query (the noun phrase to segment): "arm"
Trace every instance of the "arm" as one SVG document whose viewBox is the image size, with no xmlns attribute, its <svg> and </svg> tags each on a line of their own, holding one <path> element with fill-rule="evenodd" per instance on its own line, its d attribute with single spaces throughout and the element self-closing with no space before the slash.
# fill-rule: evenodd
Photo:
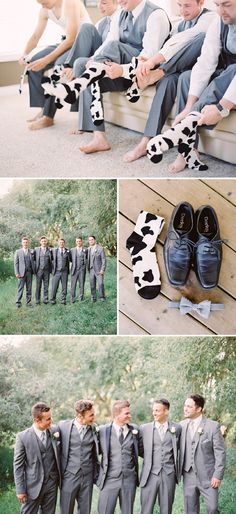
<svg viewBox="0 0 236 514">
<path fill-rule="evenodd" d="M 27 494 L 25 476 L 26 455 L 25 451 L 25 447 L 21 439 L 20 434 L 17 434 L 16 441 L 14 453 L 14 477 L 16 488 L 16 494 L 20 502 L 23 503 L 27 500 Z"/>
<path fill-rule="evenodd" d="M 15 252 L 14 261 L 14 266 L 15 274 L 17 278 L 20 278 L 19 269 L 19 256 L 18 251 Z"/>
<path fill-rule="evenodd" d="M 119 27 L 120 9 L 118 9 L 113 15 L 111 20 L 110 27 L 109 31 L 106 38 L 100 47 L 95 51 L 94 55 L 89 58 L 93 61 L 93 57 L 100 54 L 103 50 L 107 43 L 111 42 L 109 41 L 119 40 Z"/>
<path fill-rule="evenodd" d="M 102 266 L 100 272 L 100 274 L 104 274 L 106 267 L 106 256 L 103 248 L 102 247 L 101 256 L 102 262 Z"/>
<path fill-rule="evenodd" d="M 35 48 L 36 48 L 39 41 L 41 37 L 45 30 L 48 21 L 47 12 L 45 8 L 41 8 L 39 14 L 38 21 L 35 29 L 32 35 L 29 39 L 23 52 L 23 55 L 20 57 L 19 62 L 21 65 L 25 65 L 25 59 L 30 52 Z"/>
<path fill-rule="evenodd" d="M 213 449 L 215 460 L 215 467 L 211 483 L 212 487 L 215 488 L 219 487 L 219 486 L 224 474 L 224 470 L 225 466 L 226 456 L 224 444 L 224 440 L 220 430 L 220 426 L 217 422 L 217 425 L 213 433 Z"/>
</svg>

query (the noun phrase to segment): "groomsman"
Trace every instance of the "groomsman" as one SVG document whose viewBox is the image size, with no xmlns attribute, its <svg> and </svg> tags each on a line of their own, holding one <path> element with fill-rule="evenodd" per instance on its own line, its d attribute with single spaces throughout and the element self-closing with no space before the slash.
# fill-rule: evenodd
<svg viewBox="0 0 236 514">
<path fill-rule="evenodd" d="M 52 421 L 52 414 L 49 406 L 43 402 L 39 402 L 32 407 L 33 425 L 25 430 L 17 434 L 14 455 L 14 476 L 16 488 L 16 495 L 21 504 L 21 514 L 37 514 L 39 507 L 41 514 L 54 514 L 56 506 L 57 492 L 60 479 L 59 452 L 59 442 L 56 437 L 60 434 L 51 429 Z"/>
<path fill-rule="evenodd" d="M 40 247 L 36 247 L 34 251 L 35 268 L 36 278 L 36 305 L 39 305 L 41 300 L 41 288 L 43 282 L 44 288 L 44 304 L 48 304 L 48 294 L 50 274 L 52 270 L 52 254 L 50 249 L 48 246 L 48 240 L 44 235 L 40 239 Z"/>
<path fill-rule="evenodd" d="M 103 247 L 97 244 L 95 236 L 91 235 L 88 239 L 89 244 L 88 255 L 88 268 L 90 280 L 91 296 L 92 301 L 96 303 L 96 285 L 98 282 L 98 287 L 99 297 L 101 301 L 105 301 L 104 277 L 106 266 L 106 258 L 105 253 Z"/>
<path fill-rule="evenodd" d="M 22 248 L 18 249 L 15 254 L 14 261 L 14 265 L 15 275 L 18 280 L 18 287 L 16 300 L 16 304 L 19 309 L 21 306 L 21 300 L 23 295 L 24 287 L 26 287 L 26 305 L 31 307 L 32 287 L 32 276 L 34 272 L 34 266 L 33 251 L 29 249 L 29 239 L 26 237 L 22 237 Z"/>
<path fill-rule="evenodd" d="M 180 471 L 183 475 L 184 497 L 184 502 L 185 514 L 199 514 L 200 510 L 199 503 L 200 494 L 204 499 L 207 513 L 212 514 L 219 514 L 218 505 L 218 497 L 219 489 L 224 472 L 225 464 L 225 450 L 223 437 L 220 430 L 220 426 L 218 422 L 205 418 L 203 414 L 203 410 L 205 401 L 201 395 L 194 394 L 186 399 L 184 406 L 184 415 L 187 420 L 181 421 L 182 429 L 180 455 Z"/>
<path fill-rule="evenodd" d="M 139 432 L 136 426 L 130 424 L 131 415 L 130 412 L 130 405 L 129 401 L 123 401 L 119 400 L 114 402 L 112 409 L 112 422 L 100 427 L 99 433 L 100 445 L 100 452 L 102 455 L 102 460 L 97 485 L 100 491 L 98 506 L 98 514 L 114 514 L 118 497 L 122 514 L 132 514 L 136 488 L 138 484 L 138 440 Z"/>
<path fill-rule="evenodd" d="M 69 273 L 70 257 L 70 253 L 69 249 L 65 248 L 65 241 L 62 237 L 58 241 L 58 247 L 52 249 L 53 260 L 52 277 L 52 293 L 51 304 L 56 304 L 56 296 L 60 281 L 62 286 L 61 295 L 61 303 L 66 305 L 66 301 L 68 278 Z"/>
<path fill-rule="evenodd" d="M 96 426 L 94 425 L 95 413 L 93 403 L 88 400 L 80 400 L 75 403 L 75 419 L 60 422 L 59 427 L 62 447 L 61 458 L 62 486 L 61 493 L 61 514 L 73 514 L 74 510 L 75 500 L 77 501 L 79 514 L 90 514 L 92 497 L 93 484 L 97 477 L 99 461 L 98 460 L 98 442 Z"/>
<path fill-rule="evenodd" d="M 181 426 L 174 422 L 169 421 L 168 418 L 170 405 L 168 400 L 164 399 L 159 399 L 154 401 L 153 406 L 153 412 L 154 422 L 145 424 L 140 427 L 140 431 L 143 444 L 143 463 L 140 480 L 141 494 L 141 514 L 153 514 L 157 496 L 160 508 L 160 514 L 171 514 L 174 498 L 176 484 L 178 481 L 178 464 Z"/>
<path fill-rule="evenodd" d="M 72 265 L 71 270 L 71 303 L 75 302 L 76 295 L 76 291 L 77 281 L 79 284 L 79 299 L 81 302 L 84 298 L 84 288 L 86 273 L 87 253 L 87 249 L 85 249 L 83 245 L 83 240 L 81 236 L 76 239 L 76 247 L 72 248 L 70 251 Z"/>
</svg>

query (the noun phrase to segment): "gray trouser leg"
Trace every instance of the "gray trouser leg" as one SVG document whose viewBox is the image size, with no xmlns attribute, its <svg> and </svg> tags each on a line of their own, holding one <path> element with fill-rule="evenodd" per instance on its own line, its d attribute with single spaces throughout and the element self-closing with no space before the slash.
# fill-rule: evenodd
<svg viewBox="0 0 236 514">
<path fill-rule="evenodd" d="M 200 505 L 199 500 L 200 494 L 199 490 L 197 486 L 196 476 L 192 469 L 188 472 L 185 472 L 183 476 L 183 482 L 184 504 L 184 510 L 185 514 L 199 514 L 200 509 Z"/>
<path fill-rule="evenodd" d="M 172 473 L 168 475 L 162 470 L 160 474 L 161 474 L 161 479 L 160 486 L 158 492 L 158 497 L 160 508 L 160 514 L 171 514 L 172 512 L 173 500 L 174 502 L 175 486 L 176 482 L 175 481 L 175 472 Z"/>
<path fill-rule="evenodd" d="M 227 89 L 234 77 L 236 73 L 236 64 L 232 64 L 224 70 L 217 70 L 208 86 L 203 92 L 200 97 L 198 101 L 194 104 L 193 109 L 199 111 L 206 105 L 217 104 L 221 99 L 224 95 Z"/>
<path fill-rule="evenodd" d="M 25 277 L 25 276 L 18 279 L 17 289 L 16 304 L 21 304 L 21 300 L 23 295 L 24 286 L 26 282 Z"/>
<path fill-rule="evenodd" d="M 77 35 L 74 43 L 68 54 L 65 64 L 69 64 L 72 67 L 76 59 L 80 57 L 89 57 L 94 54 L 94 53 L 99 47 L 102 43 L 102 39 L 94 25 L 87 23 L 83 23 Z"/>
<path fill-rule="evenodd" d="M 50 97 L 45 99 L 44 107 L 43 112 L 44 115 L 50 117 L 50 118 L 54 118 L 57 108 L 55 105 L 55 97 L 51 96 Z M 57 58 L 57 60 L 52 64 L 49 66 L 53 67 L 56 65 L 64 64 L 67 58 L 69 51 L 66 52 Z"/>
<path fill-rule="evenodd" d="M 176 115 L 180 113 L 185 107 L 187 100 L 189 89 L 191 72 L 190 70 L 182 73 L 179 77 L 177 89 L 176 106 Z"/>
<path fill-rule="evenodd" d="M 146 484 L 144 487 L 141 487 L 141 514 L 153 514 L 153 510 L 156 502 L 158 490 L 160 483 L 160 475 L 158 475 L 150 474 L 150 475 Z"/>
<path fill-rule="evenodd" d="M 152 137 L 158 134 L 160 134 L 168 116 L 174 104 L 176 96 L 177 86 L 179 74 L 178 73 L 174 73 L 167 76 L 160 80 L 156 85 L 156 92 L 152 102 L 151 109 L 150 109 L 144 133 L 144 136 Z"/>
<path fill-rule="evenodd" d="M 104 47 L 101 52 L 95 56 L 94 60 L 98 62 L 104 62 L 108 60 L 121 64 L 130 63 L 133 57 L 139 55 L 140 52 L 135 48 L 128 44 L 123 43 L 119 41 L 109 41 Z"/>
<path fill-rule="evenodd" d="M 19 279 L 18 280 L 18 287 L 17 291 L 16 304 L 21 304 L 21 300 L 23 295 L 24 285 L 26 288 L 26 302 L 27 304 L 31 302 L 32 292 L 32 273 L 31 271 L 27 271 L 24 276 Z"/>
<path fill-rule="evenodd" d="M 61 514 L 73 514 L 74 510 L 75 500 L 78 504 L 78 514 L 90 514 L 92 497 L 93 483 L 91 477 L 83 477 L 80 471 L 77 475 L 73 475 L 68 472 L 66 472 L 63 478 L 62 485 L 60 501 L 61 505 Z"/>
<path fill-rule="evenodd" d="M 84 288 L 86 272 L 85 268 L 83 269 L 84 268 L 77 270 L 76 270 L 74 274 L 71 277 L 71 299 L 72 303 L 75 299 L 76 295 L 76 290 L 77 282 L 79 282 L 79 297 L 80 299 L 83 298 L 84 294 Z"/>
<path fill-rule="evenodd" d="M 62 287 L 61 294 L 61 303 L 65 303 L 66 301 L 67 292 L 68 276 L 68 272 L 65 270 L 61 272 L 61 283 Z"/>
<path fill-rule="evenodd" d="M 91 270 L 90 268 L 89 275 L 90 283 L 91 295 L 92 299 L 96 299 L 96 278 L 97 278 L 93 268 Z"/>
<path fill-rule="evenodd" d="M 41 81 L 45 70 L 49 69 L 54 65 L 51 63 L 45 68 L 37 72 L 29 71 L 28 76 L 29 87 L 30 97 L 30 107 L 44 107 L 45 101 L 44 91 L 41 85 Z M 44 57 L 56 49 L 58 45 L 52 45 L 39 52 L 32 57 L 31 62 Z"/>
<path fill-rule="evenodd" d="M 164 70 L 166 74 L 171 74 L 176 72 L 181 73 L 184 71 L 192 68 L 196 62 L 201 52 L 202 45 L 205 37 L 205 33 L 199 33 L 195 38 L 190 41 L 179 51 L 167 62 L 161 63 L 160 68 Z"/>
<path fill-rule="evenodd" d="M 82 269 L 79 270 L 79 297 L 81 300 L 84 296 L 84 288 L 86 273 L 86 268 Z"/>
<path fill-rule="evenodd" d="M 41 298 L 41 294 L 42 282 L 44 286 L 44 301 L 47 302 L 48 300 L 48 294 L 49 284 L 50 274 L 48 270 L 41 270 L 39 269 L 36 275 L 36 303 L 40 303 Z"/>
<path fill-rule="evenodd" d="M 114 514 L 116 506 L 116 503 L 119 496 L 120 488 L 107 489 L 105 484 L 103 489 L 100 491 L 98 503 L 98 514 Z"/>
<path fill-rule="evenodd" d="M 136 488 L 135 484 L 132 485 L 130 484 L 127 486 L 123 484 L 120 492 L 119 497 L 121 512 L 123 514 L 133 514 L 133 507 L 135 498 Z"/>
<path fill-rule="evenodd" d="M 105 298 L 104 280 L 104 275 L 98 274 L 97 277 L 98 286 L 99 298 Z"/>
<path fill-rule="evenodd" d="M 56 271 L 54 275 L 52 277 L 52 286 L 51 301 L 56 301 L 56 296 L 59 285 L 61 278 L 61 273 L 60 271 Z"/>
<path fill-rule="evenodd" d="M 21 510 L 21 514 L 37 514 L 39 510 L 41 514 L 55 514 L 56 505 L 57 497 L 58 485 L 53 479 L 49 479 L 47 483 L 43 485 L 38 498 L 33 500 L 29 498 L 26 503 L 22 505 Z"/>
</svg>

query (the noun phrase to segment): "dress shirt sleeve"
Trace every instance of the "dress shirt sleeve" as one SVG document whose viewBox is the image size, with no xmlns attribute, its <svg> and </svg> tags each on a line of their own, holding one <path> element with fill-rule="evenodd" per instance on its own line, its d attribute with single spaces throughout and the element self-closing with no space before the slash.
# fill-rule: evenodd
<svg viewBox="0 0 236 514">
<path fill-rule="evenodd" d="M 236 75 L 235 75 L 230 84 L 225 92 L 223 96 L 223 98 L 231 102 L 236 106 Z"/>
<path fill-rule="evenodd" d="M 209 28 L 206 35 L 202 48 L 201 54 L 198 59 L 192 70 L 190 82 L 189 95 L 195 96 L 199 98 L 201 94 L 208 84 L 211 76 L 217 68 L 218 61 L 221 49 L 220 29 L 221 25 L 221 21 L 219 16 L 217 15 L 216 19 L 214 19 Z"/>
<path fill-rule="evenodd" d="M 90 59 L 92 59 L 94 56 L 99 55 L 107 43 L 114 40 L 119 40 L 119 20 L 121 12 L 121 11 L 119 8 L 113 15 L 111 20 L 110 27 L 109 31 L 105 40 L 100 47 L 96 50 L 94 54 Z"/>
<path fill-rule="evenodd" d="M 164 45 L 161 49 L 159 53 L 165 58 L 165 62 L 167 62 L 179 51 L 190 41 L 196 36 L 201 33 L 206 33 L 212 21 L 217 18 L 216 12 L 211 11 L 206 13 L 202 14 L 197 22 L 193 27 L 183 31 L 182 32 L 178 32 L 171 37 Z"/>
<path fill-rule="evenodd" d="M 147 22 L 146 31 L 144 35 L 142 44 L 143 48 L 140 55 L 145 55 L 147 58 L 151 57 L 160 50 L 168 36 L 170 31 L 170 26 L 168 18 L 166 13 L 162 9 L 158 9 L 153 12 L 149 15 Z"/>
</svg>

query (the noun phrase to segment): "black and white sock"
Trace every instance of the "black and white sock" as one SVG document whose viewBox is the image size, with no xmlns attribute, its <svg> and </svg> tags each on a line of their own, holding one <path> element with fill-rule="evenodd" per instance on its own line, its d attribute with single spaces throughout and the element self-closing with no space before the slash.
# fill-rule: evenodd
<svg viewBox="0 0 236 514">
<path fill-rule="evenodd" d="M 161 232 L 164 225 L 164 218 L 152 214 L 146 211 L 141 211 L 138 217 L 134 230 L 127 240 L 125 245 L 130 252 L 133 271 L 134 282 L 136 290 L 141 297 L 147 299 L 152 299 L 158 296 L 161 288 L 160 275 L 159 269 L 156 258 L 155 247 L 156 241 L 158 236 Z"/>
<path fill-rule="evenodd" d="M 90 110 L 92 119 L 95 126 L 97 126 L 101 125 L 104 121 L 104 116 L 100 86 L 99 81 L 97 81 L 93 83 L 92 82 L 91 87 L 92 101 L 90 105 Z"/>
<path fill-rule="evenodd" d="M 138 59 L 135 57 L 133 57 L 130 64 L 129 69 L 129 78 L 132 82 L 131 86 L 127 89 L 126 94 L 127 99 L 132 103 L 136 103 L 140 98 L 140 91 L 138 87 L 136 74 L 136 70 L 138 66 Z"/>
</svg>

